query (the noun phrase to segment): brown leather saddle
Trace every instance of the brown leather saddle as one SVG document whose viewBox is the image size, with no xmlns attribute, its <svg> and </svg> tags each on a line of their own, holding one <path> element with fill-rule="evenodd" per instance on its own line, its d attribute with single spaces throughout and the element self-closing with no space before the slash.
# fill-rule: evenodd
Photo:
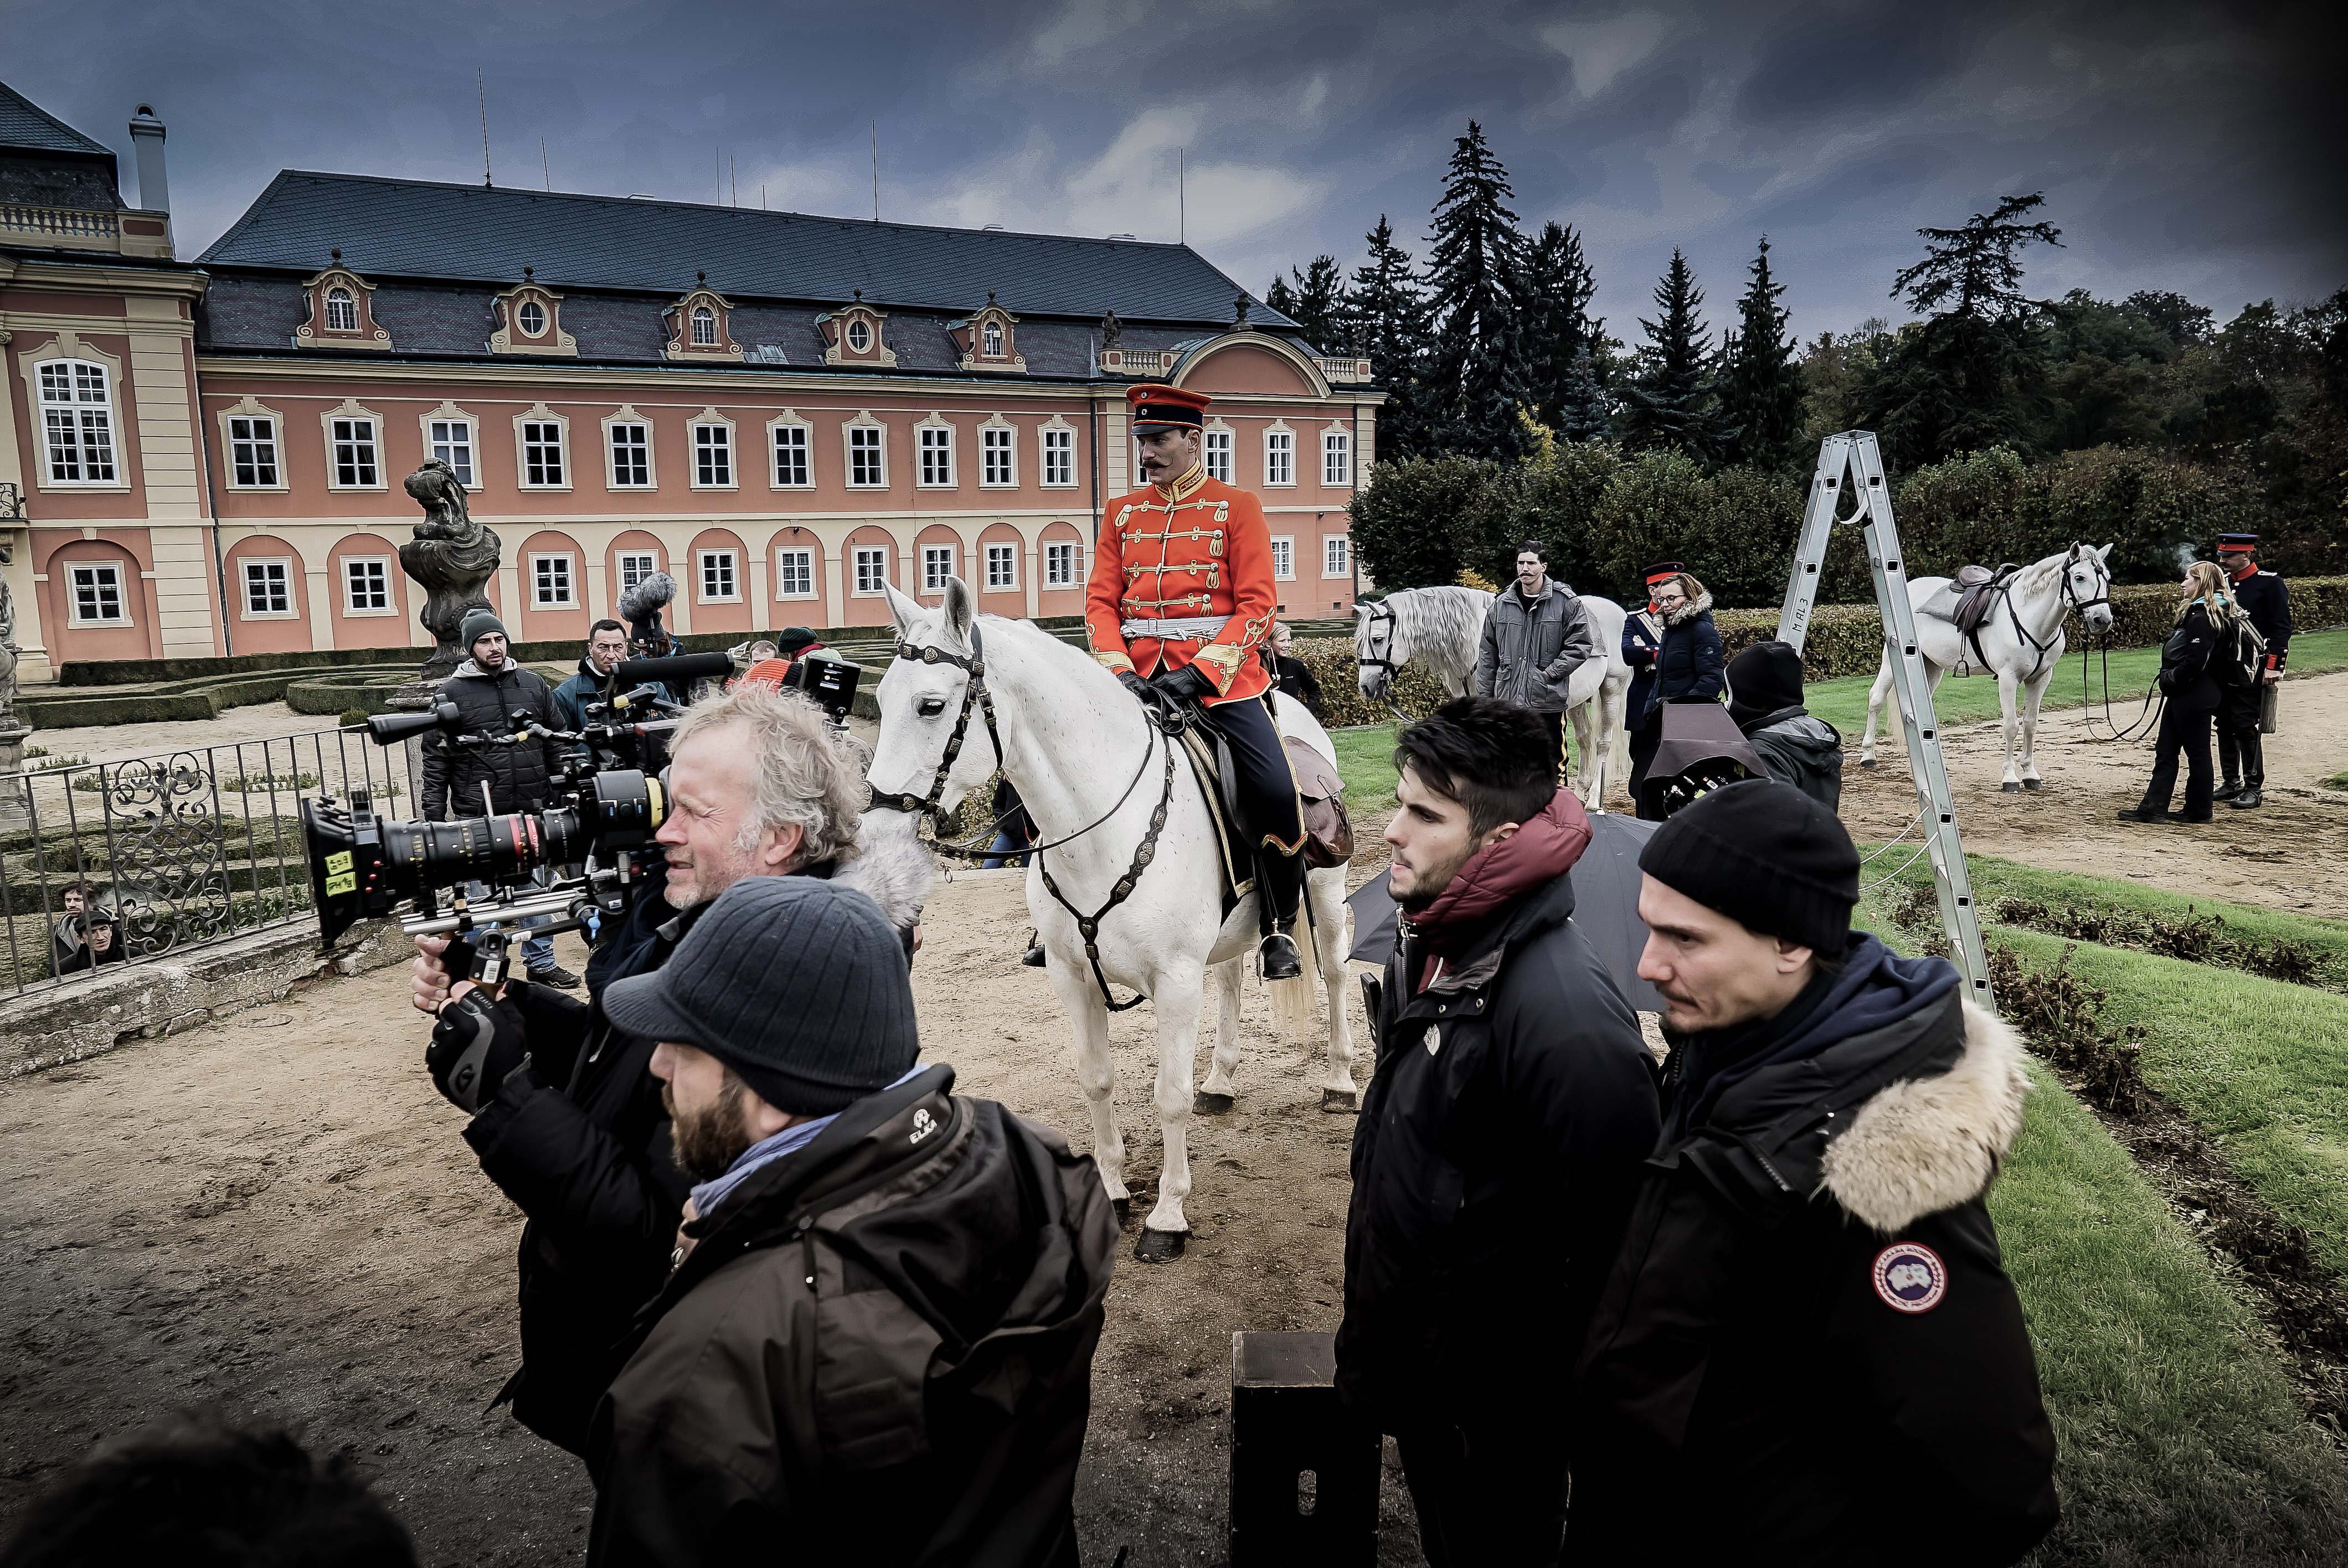
<svg viewBox="0 0 2348 1568">
<path fill-rule="evenodd" d="M 1961 633 L 1972 634 L 1987 617 L 1997 598 L 2013 574 L 2020 569 L 2017 564 L 2007 562 L 1993 569 L 1974 563 L 1959 567 L 1950 588 L 1924 607 L 1927 613 L 1936 613 L 1952 621 Z M 1945 610 L 1939 608 L 1943 598 L 1950 600 Z"/>
<path fill-rule="evenodd" d="M 1217 830 L 1226 910 L 1254 886 L 1253 838 L 1244 822 L 1227 745 L 1204 726 L 1193 725 L 1181 732 L 1180 739 L 1194 765 Z M 1283 743 L 1297 785 L 1306 838 L 1302 852 L 1309 867 L 1324 868 L 1348 863 L 1354 850 L 1354 835 L 1343 799 L 1344 784 L 1332 764 L 1307 743 L 1294 736 L 1283 736 Z"/>
</svg>

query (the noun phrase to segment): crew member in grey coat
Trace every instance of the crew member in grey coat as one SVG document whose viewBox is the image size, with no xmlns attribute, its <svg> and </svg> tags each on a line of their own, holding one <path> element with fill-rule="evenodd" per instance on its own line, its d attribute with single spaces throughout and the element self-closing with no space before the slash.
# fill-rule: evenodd
<svg viewBox="0 0 2348 1568">
<path fill-rule="evenodd" d="M 1802 655 L 1786 642 L 1771 640 L 1751 645 L 1728 662 L 1725 675 L 1730 714 L 1767 768 L 1770 777 L 1791 785 L 1831 811 L 1838 810 L 1842 770 L 1841 736 L 1832 725 L 1808 712 L 1805 706 Z"/>
<path fill-rule="evenodd" d="M 1561 774 L 1563 762 L 1562 714 L 1569 706 L 1569 686 L 1575 671 L 1598 653 L 1590 621 L 1581 599 L 1565 585 L 1548 580 L 1548 546 L 1539 539 L 1528 539 L 1520 546 L 1516 559 L 1518 578 L 1494 599 L 1483 627 L 1472 690 L 1476 695 L 1495 697 L 1530 710 L 1540 717 Z"/>
</svg>

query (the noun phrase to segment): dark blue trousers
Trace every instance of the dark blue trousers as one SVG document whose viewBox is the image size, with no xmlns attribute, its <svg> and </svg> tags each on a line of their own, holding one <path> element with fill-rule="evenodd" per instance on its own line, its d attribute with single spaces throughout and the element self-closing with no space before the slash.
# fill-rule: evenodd
<svg viewBox="0 0 2348 1568">
<path fill-rule="evenodd" d="M 1267 849 L 1281 856 L 1294 856 L 1303 846 L 1303 828 L 1296 783 L 1266 696 L 1220 702 L 1205 708 L 1207 721 L 1228 744 L 1236 777 L 1235 786 L 1250 842 L 1261 855 Z"/>
</svg>

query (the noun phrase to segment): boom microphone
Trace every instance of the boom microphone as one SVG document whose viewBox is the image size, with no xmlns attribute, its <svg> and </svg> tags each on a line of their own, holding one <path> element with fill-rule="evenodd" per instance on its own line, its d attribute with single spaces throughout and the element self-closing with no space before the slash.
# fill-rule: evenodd
<svg viewBox="0 0 2348 1568">
<path fill-rule="evenodd" d="M 735 664 L 724 651 L 647 659 L 624 661 L 616 668 L 613 677 L 620 690 L 628 690 L 647 682 L 666 682 L 679 687 L 696 679 L 721 679 L 732 675 Z"/>
<path fill-rule="evenodd" d="M 641 623 L 651 618 L 673 600 L 677 591 L 677 585 L 673 578 L 663 572 L 654 572 L 625 590 L 621 597 L 618 608 L 622 619 L 632 623 Z"/>
</svg>

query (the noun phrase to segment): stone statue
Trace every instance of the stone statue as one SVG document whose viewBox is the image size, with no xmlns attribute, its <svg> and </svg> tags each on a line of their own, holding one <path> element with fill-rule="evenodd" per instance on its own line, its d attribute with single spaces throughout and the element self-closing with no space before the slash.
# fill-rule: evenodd
<svg viewBox="0 0 2348 1568">
<path fill-rule="evenodd" d="M 489 609 L 483 587 L 499 566 L 501 543 L 493 530 L 469 518 L 466 488 L 446 463 L 432 458 L 406 478 L 405 489 L 424 509 L 425 520 L 414 526 L 414 540 L 398 548 L 405 573 L 426 589 L 427 601 L 417 619 L 436 638 L 436 648 L 422 670 L 422 680 L 435 682 L 453 673 L 469 652 L 458 642 L 462 620 L 472 609 Z"/>
<path fill-rule="evenodd" d="M 13 637 L 15 625 L 15 611 L 5 569 L 0 570 L 0 734 L 17 729 L 13 709 L 16 690 L 17 649 Z M 0 569 L 13 564 L 13 540 L 9 530 L 0 530 Z"/>
<path fill-rule="evenodd" d="M 1101 324 L 1103 351 L 1120 350 L 1122 324 L 1112 307 L 1107 311 Z"/>
</svg>

